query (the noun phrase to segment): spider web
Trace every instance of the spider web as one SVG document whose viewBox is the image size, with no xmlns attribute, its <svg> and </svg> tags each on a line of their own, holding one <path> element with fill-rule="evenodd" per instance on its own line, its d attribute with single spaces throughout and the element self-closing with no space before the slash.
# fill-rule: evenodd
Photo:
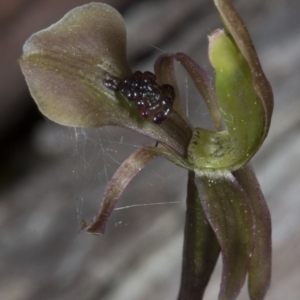
<svg viewBox="0 0 300 300">
<path fill-rule="evenodd" d="M 66 164 L 66 174 L 72 186 L 75 202 L 76 211 L 79 228 L 83 219 L 89 222 L 98 210 L 100 205 L 102 196 L 106 186 L 117 169 L 126 158 L 139 147 L 143 144 L 153 142 L 149 138 L 141 136 L 124 129 L 112 127 L 105 127 L 97 129 L 69 128 L 65 129 L 60 133 L 63 145 L 63 151 L 67 153 Z M 115 211 L 110 218 L 109 226 L 114 227 L 127 226 L 130 221 L 130 216 L 134 214 L 139 217 L 135 222 L 139 223 L 150 210 L 150 213 L 158 213 L 159 208 L 163 206 L 177 206 L 181 201 L 184 206 L 186 177 L 186 171 L 181 169 L 162 159 L 158 158 L 149 163 L 130 183 L 116 206 Z M 183 181 L 181 185 L 177 181 Z"/>
</svg>

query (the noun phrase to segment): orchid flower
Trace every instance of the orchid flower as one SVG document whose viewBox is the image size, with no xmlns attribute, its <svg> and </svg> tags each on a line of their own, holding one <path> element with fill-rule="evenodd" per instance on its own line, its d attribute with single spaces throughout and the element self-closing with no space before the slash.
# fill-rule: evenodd
<svg viewBox="0 0 300 300">
<path fill-rule="evenodd" d="M 270 283 L 271 269 L 271 224 L 269 211 L 251 165 L 250 160 L 260 147 L 268 134 L 273 106 L 272 90 L 262 70 L 256 53 L 245 25 L 229 0 L 214 0 L 225 28 L 214 31 L 209 37 L 209 59 L 215 70 L 215 87 L 208 74 L 188 56 L 182 53 L 162 54 L 154 63 L 154 72 L 131 71 L 126 58 L 126 30 L 122 16 L 113 7 L 100 3 L 92 3 L 73 9 L 54 25 L 31 36 L 24 45 L 23 54 L 19 62 L 32 96 L 43 114 L 48 118 L 62 125 L 78 127 L 98 127 L 108 125 L 124 127 L 153 138 L 154 143 L 141 146 L 122 163 L 106 188 L 99 211 L 90 223 L 84 222 L 81 230 L 95 234 L 103 234 L 108 219 L 121 195 L 134 176 L 150 161 L 156 157 L 162 157 L 189 171 L 187 191 L 187 205 L 181 285 L 178 300 L 201 300 L 220 253 L 222 257 L 223 267 L 219 299 L 226 300 L 237 298 L 247 275 L 249 294 L 252 300 L 263 299 Z M 187 71 L 206 103 L 215 127 L 213 131 L 192 127 L 183 109 L 175 73 L 175 62 L 180 63 Z"/>
</svg>

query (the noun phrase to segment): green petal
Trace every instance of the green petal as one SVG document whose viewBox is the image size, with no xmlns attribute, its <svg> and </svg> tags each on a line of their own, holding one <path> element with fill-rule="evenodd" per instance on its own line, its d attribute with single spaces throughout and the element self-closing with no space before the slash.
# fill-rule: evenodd
<svg viewBox="0 0 300 300">
<path fill-rule="evenodd" d="M 190 171 L 189 172 L 187 194 L 187 206 L 185 226 L 184 237 L 183 264 L 180 290 L 178 300 L 197 300 L 202 299 L 204 292 L 214 268 L 219 255 L 220 249 L 217 239 L 210 225 L 207 220 L 200 202 L 198 191 L 194 181 L 195 176 L 194 172 Z"/>
<path fill-rule="evenodd" d="M 226 28 L 234 40 L 236 44 L 248 63 L 253 77 L 253 84 L 254 88 L 264 107 L 265 116 L 264 131 L 262 139 L 262 143 L 268 132 L 271 120 L 272 113 L 273 109 L 273 96 L 272 89 L 261 67 L 259 60 L 248 31 L 243 21 L 229 0 L 214 0 L 216 6 L 220 14 L 224 24 Z"/>
<path fill-rule="evenodd" d="M 160 145 L 156 146 L 152 145 L 146 145 L 139 148 L 126 159 L 121 165 L 116 172 L 107 186 L 102 200 L 100 208 L 97 214 L 94 218 L 92 222 L 87 224 L 83 219 L 82 230 L 94 234 L 103 234 L 105 231 L 105 227 L 109 217 L 123 192 L 132 179 L 137 175 L 140 170 L 144 168 L 147 163 L 156 157 L 162 157 L 167 159 L 179 166 L 185 167 L 181 157 L 169 151 L 164 146 Z"/>
<path fill-rule="evenodd" d="M 218 240 L 221 249 L 223 264 L 223 271 L 219 299 L 226 300 L 231 300 L 236 299 L 243 285 L 248 269 L 249 262 L 252 255 L 254 244 L 254 228 L 255 226 L 251 204 L 245 192 L 230 172 L 216 172 L 196 172 L 196 183 L 199 193 L 200 200 L 207 218 Z"/>
<path fill-rule="evenodd" d="M 210 38 L 209 54 L 211 62 L 215 69 L 216 73 L 216 89 L 221 111 L 234 152 L 235 158 L 235 164 L 242 164 L 253 156 L 261 145 L 264 132 L 265 122 L 265 117 L 264 108 L 253 86 L 251 70 L 246 60 L 229 36 L 226 35 L 224 31 L 218 29 Z"/>
<path fill-rule="evenodd" d="M 264 134 L 265 122 L 265 116 L 264 107 L 254 88 L 252 78 L 251 70 L 246 60 L 230 37 L 222 30 L 217 30 L 210 36 L 209 54 L 211 62 L 216 72 L 216 89 L 221 113 L 226 127 L 226 131 L 215 133 L 207 130 L 199 129 L 195 129 L 190 145 L 189 150 L 191 154 L 191 158 L 199 168 L 224 169 L 229 169 L 233 170 L 239 168 L 245 163 L 254 155 L 261 145 Z"/>
<path fill-rule="evenodd" d="M 265 295 L 269 287 L 271 275 L 271 259 L 272 255 L 271 242 L 271 219 L 269 210 L 252 167 L 248 164 L 239 170 L 233 173 L 233 174 L 246 193 L 252 205 L 255 221 L 255 247 L 250 262 L 248 278 L 248 282 L 249 292 L 251 300 L 263 300 Z"/>
<path fill-rule="evenodd" d="M 221 169 L 236 170 L 249 161 L 259 148 L 266 137 L 269 129 L 273 105 L 273 97 L 270 85 L 263 72 L 248 32 L 243 22 L 229 0 L 214 0 L 224 23 L 227 31 L 217 30 L 210 36 L 209 51 L 210 60 L 216 71 L 216 89 L 221 113 L 226 127 L 226 131 L 216 134 L 213 132 L 201 129 L 195 129 L 188 151 L 191 157 L 191 161 L 198 169 Z"/>
</svg>

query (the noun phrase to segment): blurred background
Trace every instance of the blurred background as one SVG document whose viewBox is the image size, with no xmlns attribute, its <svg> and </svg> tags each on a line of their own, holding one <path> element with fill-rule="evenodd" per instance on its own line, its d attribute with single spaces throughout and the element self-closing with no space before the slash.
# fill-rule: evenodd
<svg viewBox="0 0 300 300">
<path fill-rule="evenodd" d="M 176 299 L 180 277 L 185 207 L 186 172 L 161 159 L 151 162 L 127 188 L 109 222 L 105 236 L 94 236 L 78 233 L 82 217 L 90 220 L 98 208 L 104 188 L 118 166 L 137 146 L 150 140 L 124 130 L 110 127 L 90 130 L 67 128 L 56 125 L 41 116 L 29 94 L 17 61 L 22 52 L 22 45 L 31 34 L 56 22 L 69 10 L 88 1 L 78 0 L 1 0 L 0 5 L 0 224 L 0 299 L 7 300 L 133 300 Z M 275 98 L 275 111 L 269 136 L 253 162 L 272 215 L 273 231 L 273 278 L 266 300 L 300 299 L 300 137 L 300 39 L 300 0 L 234 0 L 234 4 L 242 16 L 251 34 L 265 72 L 273 87 Z M 222 26 L 211 0 L 162 0 L 158 1 L 108 0 L 106 2 L 118 9 L 125 18 L 128 34 L 128 57 L 132 69 L 151 70 L 156 57 L 163 52 L 186 52 L 204 68 L 211 72 L 207 57 L 207 34 Z M 203 103 L 186 74 L 178 67 L 182 96 L 187 112 L 195 126 L 208 126 L 208 116 Z M 219 260 L 204 299 L 217 299 L 222 264 Z M 249 299 L 245 288 L 238 299 Z"/>
</svg>

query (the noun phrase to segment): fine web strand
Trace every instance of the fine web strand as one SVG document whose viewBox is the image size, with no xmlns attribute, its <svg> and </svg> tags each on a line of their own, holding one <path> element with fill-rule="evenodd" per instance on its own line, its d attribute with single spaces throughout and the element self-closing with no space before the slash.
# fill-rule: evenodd
<svg viewBox="0 0 300 300">
<path fill-rule="evenodd" d="M 186 114 L 188 118 L 189 116 L 189 104 L 188 106 L 189 100 L 188 85 L 188 79 L 186 75 L 185 77 L 185 96 L 186 110 Z"/>
<path fill-rule="evenodd" d="M 147 46 L 156 50 L 160 52 L 161 54 L 166 53 L 166 51 L 159 47 L 154 45 L 154 44 L 149 43 L 145 40 L 141 38 L 137 38 L 137 37 L 132 35 L 128 33 L 127 32 L 127 37 L 132 40 L 139 43 Z"/>
<path fill-rule="evenodd" d="M 63 139 L 67 139 L 65 135 L 69 135 L 68 139 L 71 144 L 71 153 L 67 165 L 68 177 L 72 184 L 75 201 L 76 212 L 79 226 L 81 225 L 82 219 L 91 220 L 98 210 L 104 190 L 116 170 L 125 159 L 141 145 L 150 142 L 154 143 L 154 141 L 132 132 L 114 127 L 106 127 L 99 129 L 90 129 L 74 128 L 65 133 Z M 164 188 L 167 188 L 168 177 L 165 170 L 160 167 L 158 171 L 155 166 L 146 167 L 141 173 L 141 177 L 147 179 L 139 181 L 138 184 L 129 185 L 125 191 L 133 188 L 138 190 L 142 189 L 154 191 L 146 196 L 142 193 L 137 196 L 130 196 L 129 198 L 134 200 L 128 202 L 126 196 L 122 198 L 122 202 L 125 201 L 129 204 L 123 207 L 128 209 L 149 206 L 154 206 L 172 204 L 178 204 L 178 201 L 155 201 L 156 197 L 156 193 L 162 193 Z M 122 219 L 122 215 L 116 216 Z M 122 208 L 117 208 L 117 210 L 122 210 Z"/>
<path fill-rule="evenodd" d="M 173 202 L 163 202 L 153 203 L 139 204 L 135 204 L 127 206 L 122 207 L 118 207 L 113 210 L 115 211 L 122 210 L 135 207 L 150 206 L 164 205 L 177 204 L 179 203 L 179 201 L 175 201 Z"/>
</svg>

